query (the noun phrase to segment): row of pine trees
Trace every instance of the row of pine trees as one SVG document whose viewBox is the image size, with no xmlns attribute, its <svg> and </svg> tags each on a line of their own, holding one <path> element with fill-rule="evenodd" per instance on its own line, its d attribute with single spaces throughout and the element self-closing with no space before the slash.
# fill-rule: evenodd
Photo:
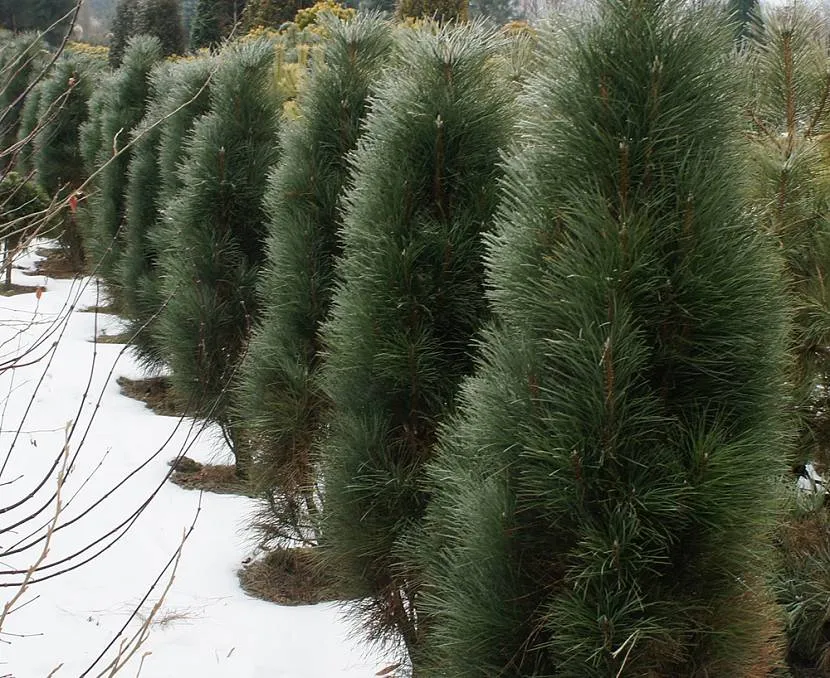
<svg viewBox="0 0 830 678">
<path fill-rule="evenodd" d="M 307 25 L 247 35 L 214 51 L 171 60 L 155 37 L 131 38 L 115 71 L 100 52 L 72 45 L 5 126 L 16 178 L 35 182 L 64 206 L 49 222 L 72 258 L 105 283 L 112 302 L 127 320 L 133 349 L 149 370 L 166 371 L 185 412 L 217 423 L 236 458 L 236 471 L 262 500 L 256 522 L 270 548 L 311 545 L 354 598 L 344 606 L 363 634 L 401 649 L 414 675 L 452 678 L 504 676 L 722 678 L 776 675 L 786 664 L 830 670 L 830 519 L 820 501 L 792 494 L 793 470 L 828 463 L 830 362 L 829 79 L 824 29 L 809 11 L 789 9 L 761 16 L 748 39 L 719 9 L 666 0 L 599 0 L 591 11 L 536 27 L 422 21 L 396 25 L 373 14 L 315 12 Z M 8 70 L 38 46 L 29 36 L 4 37 L 0 66 Z"/>
</svg>

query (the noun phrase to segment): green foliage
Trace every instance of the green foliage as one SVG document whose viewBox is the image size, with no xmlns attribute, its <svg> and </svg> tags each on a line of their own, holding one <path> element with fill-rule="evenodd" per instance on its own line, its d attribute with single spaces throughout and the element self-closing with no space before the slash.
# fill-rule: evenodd
<svg viewBox="0 0 830 678">
<path fill-rule="evenodd" d="M 826 139 L 830 126 L 827 98 L 830 93 L 824 24 L 818 13 L 799 7 L 763 12 L 758 32 L 748 44 L 744 57 L 751 126 L 748 130 L 753 163 L 747 181 L 748 192 L 763 227 L 784 256 L 793 317 L 791 351 L 796 361 L 789 381 L 794 390 L 792 402 L 799 435 L 789 456 L 795 467 L 819 459 L 825 465 L 830 458 L 830 355 L 827 350 L 830 340 L 830 195 L 829 150 Z M 830 558 L 825 531 L 828 517 L 825 505 L 793 513 L 779 530 L 779 554 L 782 565 L 777 577 L 777 596 L 786 611 L 790 661 L 830 669 L 830 651 L 827 612 Z"/>
<path fill-rule="evenodd" d="M 10 0 L 0 0 L 0 24 L 15 31 L 32 31 L 43 32 L 71 11 L 76 0 Z M 53 29 L 43 36 L 52 43 L 60 41 L 69 29 L 70 15 Z"/>
<path fill-rule="evenodd" d="M 826 675 L 830 669 L 830 610 L 827 605 L 830 598 L 830 516 L 814 501 L 822 503 L 822 495 L 804 495 L 802 490 L 796 490 L 800 496 L 793 497 L 788 518 L 777 530 L 777 544 L 781 562 L 775 581 L 776 597 L 786 613 L 790 665 L 797 669 L 818 670 L 820 675 Z"/>
<path fill-rule="evenodd" d="M 88 176 L 80 146 L 80 131 L 87 118 L 89 100 L 99 81 L 104 65 L 101 59 L 69 51 L 57 63 L 38 89 L 40 102 L 38 115 L 42 123 L 42 129 L 35 141 L 34 161 L 37 171 L 38 184 L 49 194 L 63 200 L 81 186 Z M 63 221 L 59 237 L 71 261 L 80 270 L 85 260 L 80 230 L 74 213 L 67 211 L 63 215 Z"/>
<path fill-rule="evenodd" d="M 38 214 L 47 208 L 49 202 L 47 197 L 34 181 L 28 180 L 17 172 L 11 171 L 4 174 L 0 182 L 0 237 L 4 242 L 5 256 L 3 267 L 5 274 L 5 285 L 11 285 L 12 258 L 17 245 L 29 234 L 31 228 L 36 228 L 42 221 L 42 215 Z"/>
<path fill-rule="evenodd" d="M 42 86 L 39 84 L 32 88 L 26 98 L 20 114 L 17 140 L 20 145 L 15 165 L 17 171 L 25 176 L 34 170 L 34 144 L 35 138 L 39 132 L 40 116 L 39 118 Z"/>
<path fill-rule="evenodd" d="M 321 361 L 318 330 L 328 314 L 334 280 L 334 259 L 339 253 L 340 210 L 339 198 L 348 174 L 347 155 L 355 146 L 366 110 L 368 88 L 389 56 L 392 38 L 389 25 L 368 14 L 348 22 L 328 21 L 323 62 L 318 62 L 298 102 L 299 119 L 284 128 L 281 157 L 266 194 L 266 209 L 269 219 L 266 265 L 258 287 L 263 317 L 250 342 L 242 367 L 238 403 L 239 416 L 258 442 L 251 479 L 266 498 L 270 512 L 263 517 L 270 537 L 315 538 L 314 530 L 300 528 L 316 510 L 310 495 L 315 484 L 316 460 L 312 444 L 327 406 L 316 379 Z"/>
<path fill-rule="evenodd" d="M 483 288 L 482 231 L 489 229 L 496 201 L 500 149 L 508 143 L 513 99 L 499 60 L 491 57 L 502 44 L 496 34 L 478 25 L 440 28 L 430 25 L 421 30 L 400 31 L 400 51 L 407 63 L 388 72 L 377 89 L 364 131 L 353 158 L 354 174 L 346 197 L 343 235 L 344 253 L 336 269 L 339 281 L 323 336 L 328 353 L 323 369 L 323 386 L 332 404 L 324 455 L 325 502 L 322 541 L 335 572 L 344 578 L 348 590 L 365 590 L 367 597 L 350 608 L 370 636 L 402 638 L 411 654 L 416 653 L 420 634 L 417 579 L 404 566 L 397 552 L 398 544 L 421 518 L 428 499 L 422 487 L 423 467 L 432 455 L 437 424 L 452 406 L 459 381 L 473 369 L 473 337 L 488 314 Z"/>
<path fill-rule="evenodd" d="M 423 610 L 431 617 L 425 651 L 431 676 L 708 677 L 765 676 L 775 663 L 776 612 L 763 582 L 771 552 L 767 537 L 778 515 L 776 479 L 782 474 L 788 430 L 783 412 L 787 313 L 777 261 L 768 242 L 749 221 L 740 186 L 746 167 L 740 144 L 737 82 L 727 56 L 732 48 L 731 27 L 711 9 L 693 10 L 680 2 L 608 0 L 584 26 L 544 38 L 547 55 L 528 87 L 521 146 L 508 162 L 497 229 L 487 252 L 488 284 L 497 320 L 485 335 L 478 372 L 463 387 L 458 414 L 442 428 L 440 449 L 428 473 L 434 493 L 423 535 L 410 552 L 424 568 Z"/>
<path fill-rule="evenodd" d="M 749 45 L 745 60 L 745 81 L 749 87 L 750 148 L 753 162 L 747 183 L 750 198 L 761 219 L 762 227 L 771 235 L 784 255 L 794 314 L 792 349 L 796 359 L 793 381 L 795 389 L 794 402 L 800 425 L 800 436 L 792 459 L 802 462 L 815 459 L 830 460 L 830 421 L 827 407 L 830 402 L 830 353 L 826 350 L 830 342 L 830 175 L 828 171 L 829 149 L 825 138 L 830 130 L 830 107 L 826 106 L 830 88 L 823 22 L 817 14 L 799 7 L 765 14 L 761 31 Z"/>
<path fill-rule="evenodd" d="M 100 124 L 100 136 L 96 137 L 92 130 L 88 129 L 82 140 L 82 154 L 87 158 L 92 146 L 98 146 L 94 165 L 101 169 L 93 184 L 95 190 L 90 199 L 91 222 L 85 235 L 88 259 L 105 283 L 114 301 L 119 299 L 120 281 L 117 270 L 123 247 L 123 235 L 122 230 L 126 207 L 125 191 L 128 167 L 133 151 L 128 146 L 131 132 L 143 117 L 149 92 L 149 76 L 152 68 L 161 58 L 161 48 L 157 39 L 149 36 L 136 36 L 129 41 L 122 66 L 106 82 L 101 101 L 90 101 L 90 124 Z M 95 115 L 98 105 L 101 113 Z"/>
<path fill-rule="evenodd" d="M 146 114 L 134 133 L 136 141 L 128 171 L 125 243 L 124 255 L 120 263 L 120 274 L 124 305 L 123 311 L 130 323 L 129 333 L 135 336 L 133 348 L 145 364 L 154 368 L 163 362 L 163 353 L 157 342 L 156 318 L 165 302 L 158 264 L 159 255 L 177 224 L 164 224 L 164 213 L 182 186 L 177 171 L 185 140 L 196 118 L 207 111 L 209 101 L 207 84 L 215 62 L 208 58 L 158 64 L 151 75 L 151 96 Z"/>
<path fill-rule="evenodd" d="M 247 31 L 258 26 L 278 28 L 284 23 L 292 21 L 298 11 L 313 4 L 313 0 L 248 0 L 243 15 L 243 29 Z"/>
<path fill-rule="evenodd" d="M 184 53 L 187 45 L 187 36 L 185 35 L 180 0 L 139 0 L 138 13 L 136 21 L 136 33 L 156 36 L 160 41 L 163 55 L 167 56 Z"/>
<path fill-rule="evenodd" d="M 187 44 L 180 0 L 120 0 L 116 8 L 116 13 L 113 21 L 109 55 L 110 65 L 115 69 L 121 64 L 127 44 L 130 38 L 138 34 L 155 36 L 160 42 L 163 56 L 167 56 L 184 53 Z"/>
<path fill-rule="evenodd" d="M 216 47 L 230 34 L 236 23 L 242 19 L 245 4 L 245 0 L 198 0 L 195 9 L 192 20 L 189 46 L 194 50 L 204 47 Z"/>
<path fill-rule="evenodd" d="M 45 64 L 46 51 L 45 45 L 36 33 L 24 33 L 7 40 L 0 49 L 0 113 L 0 143 L 4 149 L 11 147 L 17 140 L 22 110 L 25 104 L 26 92 L 33 77 L 37 75 Z M 3 163 L 8 163 L 8 158 Z"/>
<path fill-rule="evenodd" d="M 434 19 L 441 22 L 460 21 L 467 20 L 469 12 L 469 0 L 397 0 L 397 14 L 399 19 L 418 19 L 425 18 Z"/>
<path fill-rule="evenodd" d="M 727 0 L 727 8 L 735 24 L 735 31 L 736 41 L 743 44 L 750 37 L 759 9 L 759 0 Z"/>
<path fill-rule="evenodd" d="M 274 48 L 268 40 L 236 42 L 222 53 L 210 90 L 210 111 L 196 122 L 185 146 L 181 175 L 182 189 L 168 208 L 169 222 L 173 227 L 160 261 L 165 297 L 170 298 L 159 319 L 159 342 L 172 369 L 172 381 L 177 393 L 187 400 L 193 413 L 220 423 L 234 447 L 239 471 L 246 471 L 244 453 L 231 422 L 229 386 L 237 370 L 251 328 L 258 315 L 259 306 L 255 291 L 256 278 L 263 262 L 266 219 L 262 204 L 268 173 L 278 158 L 277 138 L 280 102 L 272 90 Z"/>
<path fill-rule="evenodd" d="M 136 27 L 138 11 L 138 0 L 118 0 L 111 28 L 111 36 L 109 47 L 109 63 L 112 68 L 119 67 L 123 59 L 125 50 L 129 39 L 136 34 Z"/>
</svg>

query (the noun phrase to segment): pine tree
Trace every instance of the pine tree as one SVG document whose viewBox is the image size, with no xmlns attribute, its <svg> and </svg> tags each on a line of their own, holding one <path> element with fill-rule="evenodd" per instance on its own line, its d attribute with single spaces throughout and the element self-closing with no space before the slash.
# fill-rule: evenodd
<svg viewBox="0 0 830 678">
<path fill-rule="evenodd" d="M 156 66 L 151 76 L 151 98 L 144 118 L 135 131 L 136 142 L 128 171 L 126 202 L 125 252 L 119 266 L 124 304 L 124 312 L 130 323 L 129 334 L 134 337 L 133 347 L 142 361 L 150 367 L 158 367 L 163 361 L 163 354 L 156 341 L 155 322 L 165 302 L 158 266 L 159 253 L 176 226 L 164 224 L 163 217 L 181 186 L 176 167 L 180 159 L 185 138 L 198 117 L 207 111 L 210 74 L 215 65 L 212 59 L 203 58 L 172 63 L 166 61 Z"/>
<path fill-rule="evenodd" d="M 258 442 L 252 478 L 269 503 L 263 520 L 273 537 L 289 533 L 292 538 L 315 539 L 314 529 L 302 529 L 317 506 L 309 496 L 315 484 L 316 464 L 312 442 L 318 432 L 326 404 L 316 379 L 321 361 L 318 331 L 328 313 L 332 294 L 334 258 L 340 253 L 338 237 L 341 226 L 339 198 L 348 174 L 347 155 L 355 146 L 366 109 L 367 90 L 390 55 L 391 27 L 373 15 L 364 15 L 347 22 L 328 21 L 323 63 L 319 62 L 298 102 L 299 119 L 284 128 L 281 158 L 266 194 L 269 228 L 266 265 L 258 286 L 263 318 L 251 340 L 243 366 L 238 401 L 239 416 Z"/>
<path fill-rule="evenodd" d="M 747 175 L 749 195 L 763 227 L 784 254 L 794 320 L 790 347 L 796 363 L 790 382 L 794 388 L 793 407 L 799 433 L 789 457 L 796 471 L 809 462 L 824 468 L 830 459 L 830 417 L 828 413 L 830 378 L 830 280 L 830 221 L 830 176 L 827 171 L 828 153 L 826 137 L 830 129 L 830 115 L 826 106 L 830 88 L 824 26 L 819 13 L 798 5 L 789 9 L 763 12 L 758 32 L 746 45 L 744 81 L 748 87 L 749 136 L 753 165 Z M 823 502 L 806 506 L 802 496 L 776 534 L 780 564 L 776 579 L 778 599 L 786 613 L 789 660 L 827 668 L 830 657 L 829 613 L 825 604 L 830 594 L 830 554 L 826 529 L 830 516 Z"/>
<path fill-rule="evenodd" d="M 100 60 L 71 52 L 65 53 L 39 88 L 39 103 L 38 117 L 42 122 L 42 131 L 35 140 L 34 161 L 37 170 L 38 182 L 47 194 L 61 200 L 66 199 L 80 187 L 88 175 L 80 149 L 80 130 L 87 118 L 89 101 L 105 65 Z M 59 238 L 66 251 L 69 260 L 78 272 L 82 269 L 84 261 L 83 243 L 75 214 L 67 210 L 62 216 Z"/>
<path fill-rule="evenodd" d="M 828 414 L 830 375 L 830 262 L 830 176 L 826 168 L 828 157 L 825 137 L 830 130 L 830 111 L 826 105 L 830 84 L 823 26 L 817 14 L 801 7 L 765 15 L 761 33 L 750 43 L 746 58 L 745 81 L 749 89 L 750 135 L 753 164 L 748 186 L 752 203 L 761 216 L 762 226 L 777 242 L 784 255 L 795 312 L 795 324 L 792 350 L 796 360 L 794 402 L 800 422 L 800 439 L 792 459 L 796 464 L 818 459 L 830 461 L 830 418 Z"/>
<path fill-rule="evenodd" d="M 34 181 L 28 180 L 13 170 L 0 177 L 0 238 L 3 242 L 4 250 L 3 267 L 5 288 L 10 288 L 12 284 L 12 268 L 14 255 L 19 244 L 29 233 L 30 229 L 42 223 L 42 217 L 39 213 L 48 207 L 48 199 Z"/>
<path fill-rule="evenodd" d="M 24 176 L 34 171 L 34 155 L 35 140 L 39 132 L 38 127 L 43 123 L 40 119 L 40 106 L 42 87 L 39 83 L 32 88 L 26 98 L 20 115 L 17 139 L 19 147 L 15 164 L 16 171 Z"/>
<path fill-rule="evenodd" d="M 197 2 L 191 24 L 190 43 L 190 48 L 194 50 L 204 47 L 218 47 L 224 38 L 228 37 L 234 27 L 242 18 L 245 7 L 245 0 L 197 0 Z"/>
<path fill-rule="evenodd" d="M 412 655 L 416 654 L 421 630 L 418 623 L 418 580 L 403 566 L 396 545 L 421 518 L 428 498 L 421 488 L 423 466 L 432 456 L 436 426 L 452 406 L 459 380 L 473 368 L 473 337 L 488 314 L 483 291 L 482 233 L 491 227 L 499 170 L 499 150 L 509 142 L 512 95 L 496 52 L 501 40 L 481 25 L 402 31 L 400 50 L 408 63 L 387 73 L 377 90 L 361 141 L 353 158 L 354 174 L 346 199 L 343 234 L 344 252 L 336 273 L 341 282 L 334 294 L 330 321 L 325 325 L 324 340 L 328 353 L 322 379 L 331 404 L 323 468 L 325 495 L 322 543 L 333 567 L 350 589 L 366 593 L 351 609 L 370 635 L 401 638 Z"/>
<path fill-rule="evenodd" d="M 467 20 L 469 12 L 469 0 L 397 0 L 397 14 L 399 19 L 414 18 L 414 19 L 429 18 L 444 22 Z"/>
<path fill-rule="evenodd" d="M 182 189 L 169 208 L 168 222 L 175 227 L 159 264 L 164 281 L 163 293 L 169 300 L 159 319 L 159 340 L 172 371 L 172 384 L 194 413 L 217 422 L 221 426 L 237 458 L 237 471 L 247 473 L 246 452 L 231 421 L 229 392 L 249 334 L 259 310 L 254 285 L 263 262 L 266 217 L 262 205 L 268 173 L 277 159 L 278 114 L 281 103 L 273 92 L 273 64 L 275 52 L 270 41 L 259 40 L 236 43 L 222 53 L 210 90 L 210 112 L 197 121 L 186 145 L 181 172 Z"/>
<path fill-rule="evenodd" d="M 3 85 L 0 89 L 0 143 L 4 149 L 10 148 L 17 140 L 21 116 L 31 79 L 42 68 L 46 54 L 44 43 L 36 33 L 24 33 L 10 39 L 0 54 L 0 72 L 6 74 L 3 78 Z M 14 159 L 4 158 L 0 163 L 5 166 Z"/>
<path fill-rule="evenodd" d="M 156 36 L 160 41 L 163 55 L 168 56 L 184 53 L 187 45 L 187 39 L 184 30 L 180 0 L 139 0 L 135 29 L 137 33 Z"/>
<path fill-rule="evenodd" d="M 243 30 L 248 31 L 258 26 L 269 27 L 278 29 L 283 23 L 292 21 L 298 10 L 314 5 L 314 0 L 250 0 L 246 3 L 242 18 Z"/>
<path fill-rule="evenodd" d="M 424 567 L 424 610 L 431 618 L 425 654 L 433 676 L 724 677 L 767 675 L 775 661 L 776 617 L 762 577 L 769 554 L 768 533 L 777 515 L 775 482 L 782 472 L 787 426 L 783 415 L 786 317 L 778 259 L 748 217 L 740 186 L 746 166 L 741 146 L 730 28 L 712 9 L 695 10 L 671 0 L 606 0 L 584 28 L 546 37 L 548 54 L 528 89 L 528 119 L 519 136 L 530 141 L 509 160 L 496 233 L 487 250 L 488 283 L 496 321 L 485 337 L 477 375 L 464 384 L 458 415 L 442 429 L 440 449 L 429 471 L 433 496 L 422 538 L 410 552 Z"/>
<path fill-rule="evenodd" d="M 42 36 L 53 44 L 60 41 L 64 36 L 69 27 L 71 12 L 75 3 L 74 0 L 22 0 L 0 0 L 0 24 L 14 31 L 30 31 L 39 32 L 48 31 Z M 47 31 L 52 25 L 63 17 L 67 17 L 51 30 Z"/>
<path fill-rule="evenodd" d="M 118 0 L 111 28 L 111 36 L 109 47 L 109 60 L 111 68 L 118 68 L 121 64 L 129 39 L 137 33 L 138 6 L 139 0 Z"/>
<path fill-rule="evenodd" d="M 125 148 L 130 140 L 130 132 L 140 122 L 145 110 L 149 86 L 149 76 L 152 68 L 161 58 L 161 49 L 158 39 L 150 36 L 137 36 L 129 40 L 122 65 L 108 82 L 101 101 L 99 149 L 96 155 L 96 165 L 103 168 L 93 185 L 97 190 L 90 203 L 91 220 L 85 238 L 89 260 L 106 284 L 113 301 L 119 301 L 120 287 L 118 263 L 122 255 L 123 237 L 122 231 L 126 207 L 125 191 L 128 165 L 132 156 L 132 148 Z M 94 145 L 94 135 L 90 130 L 84 144 Z M 89 120 L 95 124 L 91 111 Z"/>
</svg>

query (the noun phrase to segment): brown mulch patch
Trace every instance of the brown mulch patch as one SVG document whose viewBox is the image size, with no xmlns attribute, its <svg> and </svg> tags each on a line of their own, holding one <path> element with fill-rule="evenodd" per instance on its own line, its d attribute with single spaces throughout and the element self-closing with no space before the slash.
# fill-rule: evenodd
<svg viewBox="0 0 830 678">
<path fill-rule="evenodd" d="M 95 340 L 96 343 L 105 344 L 128 344 L 133 337 L 132 333 L 128 332 L 119 333 L 111 335 L 107 334 L 100 334 Z"/>
<path fill-rule="evenodd" d="M 65 251 L 60 248 L 38 248 L 34 253 L 43 258 L 35 262 L 33 269 L 27 272 L 28 275 L 40 275 L 55 279 L 73 279 L 85 272 L 80 268 L 67 257 Z"/>
<path fill-rule="evenodd" d="M 246 563 L 237 572 L 242 589 L 251 596 L 282 605 L 305 605 L 351 599 L 338 586 L 337 579 L 321 565 L 317 549 L 312 546 L 271 550 L 266 556 Z"/>
<path fill-rule="evenodd" d="M 145 403 L 156 415 L 180 417 L 185 414 L 172 388 L 169 378 L 161 376 L 134 380 L 120 375 L 116 380 L 121 389 L 123 395 Z"/>
<path fill-rule="evenodd" d="M 120 311 L 119 307 L 116 304 L 111 303 L 107 304 L 95 305 L 78 309 L 79 312 L 88 313 L 108 314 L 113 315 L 119 315 Z"/>
<path fill-rule="evenodd" d="M 35 293 L 40 289 L 42 292 L 47 290 L 45 287 L 36 285 L 26 285 L 12 284 L 9 286 L 4 283 L 0 283 L 0 296 L 9 297 L 22 294 Z"/>
<path fill-rule="evenodd" d="M 237 477 L 235 465 L 203 465 L 187 460 L 198 466 L 187 468 L 181 465 L 183 460 L 179 460 L 170 478 L 172 482 L 186 489 L 198 490 L 220 494 L 236 494 L 246 496 L 253 496 L 250 486 L 244 479 Z"/>
</svg>

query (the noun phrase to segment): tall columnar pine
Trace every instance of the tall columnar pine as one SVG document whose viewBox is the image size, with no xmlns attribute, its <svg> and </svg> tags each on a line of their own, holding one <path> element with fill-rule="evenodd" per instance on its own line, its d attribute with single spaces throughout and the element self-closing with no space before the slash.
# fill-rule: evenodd
<svg viewBox="0 0 830 678">
<path fill-rule="evenodd" d="M 136 28 L 139 0 L 118 0 L 116 6 L 111 28 L 111 37 L 109 43 L 109 63 L 112 68 L 118 68 L 122 62 L 128 41 L 136 32 Z"/>
<path fill-rule="evenodd" d="M 184 53 L 189 42 L 185 33 L 180 0 L 139 0 L 138 13 L 136 21 L 136 33 L 156 36 L 160 41 L 163 55 L 168 56 Z"/>
<path fill-rule="evenodd" d="M 404 567 L 397 552 L 398 542 L 421 520 L 428 498 L 422 487 L 424 466 L 433 454 L 437 426 L 453 404 L 459 381 L 473 369 L 473 338 L 489 313 L 483 290 L 482 233 L 491 228 L 499 176 L 499 152 L 509 141 L 513 98 L 500 59 L 493 58 L 501 39 L 480 25 L 402 31 L 400 49 L 408 61 L 387 73 L 377 88 L 366 126 L 353 158 L 354 175 L 346 199 L 343 235 L 344 253 L 337 270 L 339 280 L 324 336 L 328 354 L 323 369 L 324 388 L 332 403 L 324 452 L 325 503 L 321 542 L 334 567 L 351 590 L 364 591 L 366 597 L 351 608 L 372 636 L 402 639 L 412 655 L 416 653 L 420 635 L 417 579 Z"/>
<path fill-rule="evenodd" d="M 562 31 L 528 89 L 526 110 L 535 112 L 519 133 L 528 143 L 509 160 L 496 233 L 487 246 L 488 283 L 496 321 L 486 334 L 476 375 L 464 383 L 458 415 L 442 428 L 440 450 L 428 472 L 434 492 L 421 540 L 410 553 L 424 568 L 424 610 L 431 618 L 425 650 L 429 675 L 455 678 L 504 676 L 730 678 L 766 675 L 776 657 L 777 614 L 763 584 L 769 530 L 777 515 L 774 486 L 783 469 L 786 444 L 786 310 L 779 264 L 768 241 L 749 220 L 741 194 L 743 158 L 734 93 L 739 89 L 730 63 L 731 29 L 713 9 L 695 10 L 672 0 L 606 0 L 582 29 Z"/>
<path fill-rule="evenodd" d="M 298 101 L 299 118 L 284 128 L 280 161 L 266 193 L 266 208 L 269 219 L 266 265 L 258 286 L 263 317 L 251 340 L 243 366 L 238 398 L 238 412 L 256 441 L 255 467 L 251 477 L 268 502 L 262 521 L 266 536 L 313 540 L 317 535 L 307 521 L 317 513 L 312 491 L 316 484 L 317 466 L 313 448 L 327 404 L 316 377 L 321 363 L 319 328 L 328 315 L 334 283 L 334 259 L 340 252 L 341 215 L 339 197 L 348 175 L 347 154 L 355 147 L 366 110 L 369 87 L 389 58 L 392 40 L 390 26 L 373 15 L 361 15 L 348 22 L 328 21 L 323 61 L 319 61 Z"/>
<path fill-rule="evenodd" d="M 121 291 L 118 264 L 123 253 L 124 239 L 123 231 L 126 208 L 127 171 L 133 151 L 128 145 L 131 138 L 130 134 L 143 117 L 149 93 L 150 71 L 161 58 L 160 44 L 156 38 L 148 36 L 136 36 L 129 41 L 122 65 L 109 80 L 101 102 L 99 147 L 95 162 L 100 171 L 93 184 L 94 192 L 90 200 L 91 222 L 85 234 L 85 243 L 90 264 L 105 283 L 113 301 L 119 301 Z M 92 138 L 85 141 L 92 145 Z M 91 110 L 90 121 L 94 120 Z"/>
<path fill-rule="evenodd" d="M 38 83 L 30 90 L 25 99 L 20 115 L 17 137 L 16 158 L 14 165 L 17 172 L 25 176 L 35 171 L 35 140 L 42 127 L 42 122 L 40 118 L 40 107 L 42 84 Z"/>
<path fill-rule="evenodd" d="M 793 458 L 796 463 L 819 459 L 830 461 L 830 321 L 830 176 L 827 169 L 830 151 L 826 137 L 830 129 L 830 108 L 827 104 L 830 86 L 823 22 L 815 12 L 799 7 L 765 13 L 763 22 L 746 55 L 746 81 L 751 89 L 748 115 L 753 165 L 748 184 L 753 205 L 760 214 L 763 227 L 778 244 L 785 260 L 795 317 L 792 349 L 796 360 L 793 380 L 795 388 L 794 406 L 799 420 L 799 440 Z"/>
<path fill-rule="evenodd" d="M 9 39 L 0 52 L 0 108 L 0 148 L 7 149 L 11 148 L 17 140 L 21 117 L 30 83 L 32 79 L 45 64 L 45 45 L 37 33 L 23 33 Z M 0 165 L 6 166 L 14 162 L 13 155 L 0 159 Z"/>
<path fill-rule="evenodd" d="M 151 97 L 146 114 L 134 133 L 136 139 L 127 179 L 125 250 L 120 265 L 120 273 L 124 305 L 123 311 L 129 322 L 134 348 L 141 360 L 150 367 L 158 367 L 163 361 L 163 354 L 156 341 L 155 323 L 165 302 L 158 266 L 159 255 L 175 231 L 176 225 L 164 223 L 165 212 L 182 186 L 177 171 L 185 138 L 192 128 L 196 118 L 207 111 L 209 103 L 209 79 L 215 63 L 210 57 L 158 64 L 151 75 Z"/>
<path fill-rule="evenodd" d="M 245 0 L 197 0 L 191 24 L 190 43 L 190 48 L 194 50 L 204 47 L 216 47 L 221 44 L 222 40 L 230 35 L 237 23 L 241 21 L 245 5 Z"/>
<path fill-rule="evenodd" d="M 830 418 L 828 414 L 830 378 L 830 281 L 826 280 L 830 272 L 830 176 L 827 169 L 830 113 L 825 109 L 830 88 L 824 24 L 818 14 L 801 6 L 764 12 L 758 31 L 745 52 L 746 81 L 749 86 L 750 138 L 753 166 L 748 184 L 752 201 L 762 220 L 762 226 L 784 254 L 794 320 L 791 348 L 796 364 L 791 379 L 795 392 L 793 405 L 800 432 L 790 458 L 796 469 L 811 461 L 826 465 L 830 459 Z M 789 661 L 830 670 L 830 613 L 826 604 L 830 593 L 830 553 L 827 529 L 829 509 L 820 503 L 806 508 L 800 498 L 797 506 L 778 531 L 779 572 L 776 579 L 778 599 L 786 613 Z"/>
<path fill-rule="evenodd" d="M 230 388 L 259 309 L 255 286 L 263 261 L 267 219 L 262 204 L 269 172 L 278 158 L 277 133 L 281 102 L 273 90 L 274 47 L 269 41 L 259 40 L 234 44 L 223 52 L 211 84 L 210 111 L 194 124 L 192 135 L 186 143 L 181 173 L 182 188 L 165 217 L 175 229 L 159 262 L 164 280 L 163 294 L 169 299 L 159 319 L 159 342 L 172 369 L 172 384 L 194 413 L 215 421 L 222 427 L 236 455 L 238 472 L 247 473 L 247 458 L 230 412 Z"/>
<path fill-rule="evenodd" d="M 35 140 L 34 163 L 37 170 L 38 183 L 49 195 L 64 201 L 81 186 L 88 176 L 80 149 L 80 128 L 87 120 L 89 99 L 98 83 L 105 64 L 102 60 L 68 51 L 57 63 L 39 88 L 39 118 L 42 122 L 42 130 Z M 59 238 L 76 270 L 81 270 L 84 262 L 84 252 L 80 229 L 73 211 L 67 210 L 62 213 Z"/>
</svg>

